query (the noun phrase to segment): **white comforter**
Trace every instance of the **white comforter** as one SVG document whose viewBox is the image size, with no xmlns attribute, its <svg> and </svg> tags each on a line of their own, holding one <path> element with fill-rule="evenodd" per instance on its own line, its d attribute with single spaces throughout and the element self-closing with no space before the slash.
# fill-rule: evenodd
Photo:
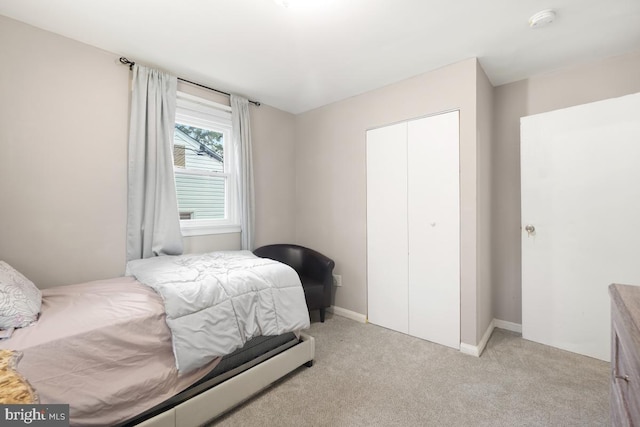
<svg viewBox="0 0 640 427">
<path fill-rule="evenodd" d="M 303 290 L 297 273 L 290 266 L 268 259 L 259 258 L 248 251 L 216 252 L 199 255 L 165 256 L 130 261 L 127 266 L 127 275 L 133 275 L 139 281 L 153 288 L 164 300 L 167 323 L 172 332 L 173 347 L 178 371 L 185 373 L 203 365 L 217 357 L 231 353 L 251 338 L 262 335 L 277 335 L 309 327 L 309 318 Z"/>
</svg>

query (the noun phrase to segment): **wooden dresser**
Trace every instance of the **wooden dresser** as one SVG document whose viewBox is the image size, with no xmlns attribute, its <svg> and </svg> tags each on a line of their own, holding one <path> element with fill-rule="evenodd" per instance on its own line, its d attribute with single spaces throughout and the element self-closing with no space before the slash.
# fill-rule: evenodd
<svg viewBox="0 0 640 427">
<path fill-rule="evenodd" d="M 610 401 L 611 421 L 613 426 L 640 426 L 640 286 L 634 286 L 613 284 L 608 287 L 611 298 L 612 332 L 611 377 L 611 390 Z"/>
</svg>

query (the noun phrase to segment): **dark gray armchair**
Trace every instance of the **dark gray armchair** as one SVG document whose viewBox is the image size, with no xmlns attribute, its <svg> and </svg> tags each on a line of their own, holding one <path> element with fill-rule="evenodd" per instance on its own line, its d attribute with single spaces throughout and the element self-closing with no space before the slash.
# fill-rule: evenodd
<svg viewBox="0 0 640 427">
<path fill-rule="evenodd" d="M 319 309 L 321 322 L 325 321 L 325 309 L 331 306 L 331 292 L 333 281 L 333 271 L 335 264 L 333 260 L 318 252 L 302 246 L 291 244 L 272 244 L 255 249 L 253 252 L 256 256 L 275 260 L 291 266 L 298 274 L 302 283 L 306 301 L 309 310 L 314 310 Z"/>
</svg>

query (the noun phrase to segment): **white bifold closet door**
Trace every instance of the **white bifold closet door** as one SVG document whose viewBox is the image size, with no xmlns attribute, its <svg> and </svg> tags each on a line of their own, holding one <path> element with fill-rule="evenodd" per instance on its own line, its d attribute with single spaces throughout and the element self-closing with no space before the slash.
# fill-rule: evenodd
<svg viewBox="0 0 640 427">
<path fill-rule="evenodd" d="M 368 261 L 368 319 L 372 323 L 454 348 L 460 348 L 460 301 L 459 130 L 459 113 L 454 111 L 367 131 L 367 239 Z"/>
<path fill-rule="evenodd" d="M 381 326 L 404 333 L 409 333 L 408 319 L 408 236 L 407 191 L 407 122 L 367 131 L 367 230 L 368 296 L 368 321 Z"/>
</svg>

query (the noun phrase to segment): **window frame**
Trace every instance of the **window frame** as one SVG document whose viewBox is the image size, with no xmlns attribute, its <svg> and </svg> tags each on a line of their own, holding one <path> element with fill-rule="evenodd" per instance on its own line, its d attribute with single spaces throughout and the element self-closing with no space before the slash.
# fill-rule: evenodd
<svg viewBox="0 0 640 427">
<path fill-rule="evenodd" d="M 202 172 L 194 170 L 190 170 L 174 166 L 174 179 L 177 174 L 205 175 L 225 178 L 225 219 L 181 219 L 180 224 L 182 235 L 187 236 L 233 233 L 241 231 L 239 212 L 239 203 L 236 188 L 237 169 L 236 164 L 236 151 L 232 135 L 232 127 L 231 108 L 227 106 L 182 92 L 177 91 L 175 122 L 187 125 L 211 130 L 223 133 L 224 149 L 223 162 L 224 172 Z"/>
</svg>

